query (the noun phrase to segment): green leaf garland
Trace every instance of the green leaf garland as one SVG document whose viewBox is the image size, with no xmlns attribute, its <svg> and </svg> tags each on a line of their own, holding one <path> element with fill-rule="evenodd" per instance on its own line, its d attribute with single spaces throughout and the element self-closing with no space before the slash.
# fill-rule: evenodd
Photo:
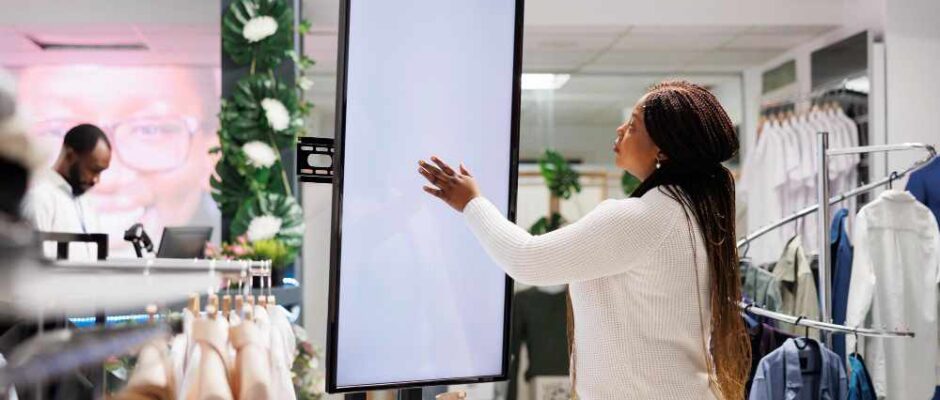
<svg viewBox="0 0 940 400">
<path fill-rule="evenodd" d="M 276 67 L 286 55 L 286 51 L 292 49 L 293 23 L 293 14 L 290 8 L 284 0 L 234 0 L 222 19 L 222 35 L 223 49 L 235 63 L 241 65 L 252 64 L 252 73 L 257 69 L 263 71 Z M 274 18 L 277 23 L 277 29 L 274 34 L 254 43 L 248 41 L 243 34 L 245 26 L 252 18 L 267 16 Z"/>
<path fill-rule="evenodd" d="M 276 193 L 264 193 L 256 197 L 246 200 L 237 211 L 231 225 L 231 233 L 236 237 L 247 233 L 250 223 L 254 218 L 266 215 L 280 218 L 282 223 L 280 230 L 275 237 L 287 246 L 295 249 L 301 247 L 304 228 L 303 211 L 295 198 Z"/>
<path fill-rule="evenodd" d="M 245 77 L 238 82 L 231 102 L 226 105 L 226 109 L 221 115 L 222 121 L 231 137 L 241 144 L 254 140 L 259 140 L 278 148 L 292 147 L 296 142 L 296 138 L 303 128 L 302 119 L 299 114 L 297 95 L 293 89 L 266 75 L 254 75 Z M 280 101 L 288 111 L 290 120 L 287 129 L 276 131 L 271 127 L 263 109 L 261 103 L 266 97 Z"/>
</svg>

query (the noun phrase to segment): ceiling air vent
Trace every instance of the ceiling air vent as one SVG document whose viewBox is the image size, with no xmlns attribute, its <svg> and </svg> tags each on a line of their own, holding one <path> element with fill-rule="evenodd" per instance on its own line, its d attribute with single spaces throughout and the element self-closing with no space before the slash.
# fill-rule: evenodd
<svg viewBox="0 0 940 400">
<path fill-rule="evenodd" d="M 145 51 L 149 49 L 145 43 L 139 42 L 122 42 L 118 43 L 114 42 L 82 42 L 78 43 L 74 42 L 54 41 L 46 41 L 40 40 L 34 37 L 28 37 L 28 39 L 41 49 L 45 51 L 73 50 L 84 51 Z"/>
</svg>

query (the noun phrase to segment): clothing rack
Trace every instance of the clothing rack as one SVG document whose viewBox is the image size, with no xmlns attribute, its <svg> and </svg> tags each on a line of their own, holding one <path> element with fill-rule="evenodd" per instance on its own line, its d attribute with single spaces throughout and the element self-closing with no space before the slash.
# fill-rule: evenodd
<svg viewBox="0 0 940 400">
<path fill-rule="evenodd" d="M 863 74 L 858 74 L 824 85 L 822 85 L 809 92 L 797 93 L 786 96 L 780 96 L 770 102 L 765 103 L 760 105 L 761 113 L 764 114 L 763 110 L 779 108 L 795 107 L 798 103 L 806 101 L 815 101 L 833 94 L 838 91 L 846 91 L 853 92 L 857 94 L 864 94 L 864 92 L 860 92 L 855 89 L 849 87 L 849 82 L 867 75 Z"/>
<path fill-rule="evenodd" d="M 911 166 L 901 171 L 897 171 L 881 179 L 829 198 L 829 205 L 834 205 L 853 197 L 866 193 L 897 180 L 918 169 L 936 157 L 936 151 L 933 146 L 919 143 L 908 143 L 896 145 L 865 146 L 865 148 L 880 148 L 886 151 L 917 149 L 923 149 L 929 153 L 925 158 L 916 162 Z M 779 220 L 760 228 L 738 241 L 737 248 L 744 247 L 754 240 L 782 226 L 806 216 L 818 210 L 819 204 L 813 204 Z M 834 155 L 838 155 L 845 151 L 862 148 L 860 147 L 828 150 Z"/>
<path fill-rule="evenodd" d="M 903 331 L 887 331 L 864 328 L 853 328 L 835 324 L 818 321 L 771 311 L 759 307 L 753 304 L 749 304 L 742 301 L 738 305 L 747 313 L 788 323 L 794 325 L 807 327 L 817 329 L 823 331 L 835 332 L 872 337 L 914 337 L 916 333 Z"/>
<path fill-rule="evenodd" d="M 836 149 L 828 149 L 828 132 L 818 133 L 819 155 L 817 182 L 817 203 L 768 225 L 748 235 L 737 244 L 739 248 L 749 244 L 753 240 L 790 222 L 817 211 L 818 218 L 819 240 L 827 241 L 830 216 L 829 206 L 890 183 L 899 178 L 919 168 L 936 157 L 936 149 L 931 145 L 919 143 L 909 143 L 852 147 Z M 902 151 L 923 150 L 927 152 L 926 156 L 901 172 L 895 172 L 884 178 L 832 197 L 829 192 L 828 162 L 830 157 L 837 156 L 883 152 Z M 831 321 L 831 278 L 830 274 L 831 256 L 829 246 L 824 242 L 819 245 L 819 273 L 817 287 L 820 297 L 820 314 L 822 322 L 765 310 L 753 304 L 738 303 L 745 312 L 792 324 L 820 329 L 823 342 L 829 341 L 828 333 L 833 332 L 847 333 L 864 336 L 891 337 L 915 337 L 913 332 L 856 328 L 833 324 L 825 321 Z M 823 203 L 828 206 L 820 208 Z"/>
<path fill-rule="evenodd" d="M 91 315 L 105 309 L 124 311 L 153 303 L 166 304 L 175 302 L 214 287 L 218 287 L 224 278 L 231 280 L 244 279 L 249 292 L 255 287 L 253 278 L 260 277 L 263 289 L 272 285 L 265 285 L 265 278 L 271 280 L 271 261 L 179 259 L 117 259 L 86 261 L 46 261 L 38 259 L 25 259 L 0 272 L 0 312 L 43 320 L 43 315 Z M 110 290 L 100 290 L 105 286 Z"/>
</svg>

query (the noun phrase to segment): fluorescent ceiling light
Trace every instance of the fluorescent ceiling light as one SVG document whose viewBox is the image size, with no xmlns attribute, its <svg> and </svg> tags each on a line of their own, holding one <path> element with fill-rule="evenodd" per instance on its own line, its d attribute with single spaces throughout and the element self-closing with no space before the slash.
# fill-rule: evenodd
<svg viewBox="0 0 940 400">
<path fill-rule="evenodd" d="M 851 79 L 845 82 L 844 87 L 847 89 L 863 93 L 870 93 L 870 79 L 866 76 L 857 78 Z"/>
<path fill-rule="evenodd" d="M 569 74 L 556 74 L 534 73 L 523 73 L 521 77 L 521 82 L 522 90 L 555 90 L 559 89 L 569 80 L 570 76 Z"/>
</svg>

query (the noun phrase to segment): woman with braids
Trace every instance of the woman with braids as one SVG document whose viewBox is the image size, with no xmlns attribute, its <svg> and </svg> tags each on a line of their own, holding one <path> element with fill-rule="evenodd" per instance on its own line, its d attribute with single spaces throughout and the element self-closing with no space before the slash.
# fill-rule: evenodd
<svg viewBox="0 0 940 400">
<path fill-rule="evenodd" d="M 504 218 L 495 206 L 480 194 L 471 172 L 462 164 L 456 170 L 437 157 L 419 163 L 419 171 L 431 184 L 423 189 L 464 214 L 466 222 L 492 258 L 514 279 L 530 285 L 569 284 L 572 331 L 569 335 L 574 389 L 581 400 L 616 399 L 742 399 L 751 359 L 747 335 L 735 302 L 740 298 L 734 224 L 734 184 L 732 175 L 721 163 L 735 155 L 739 145 L 730 119 L 715 97 L 703 87 L 683 81 L 667 81 L 654 86 L 636 104 L 629 120 L 618 128 L 614 149 L 617 165 L 643 181 L 630 199 L 605 201 L 578 222 L 544 235 L 533 236 Z"/>
</svg>

